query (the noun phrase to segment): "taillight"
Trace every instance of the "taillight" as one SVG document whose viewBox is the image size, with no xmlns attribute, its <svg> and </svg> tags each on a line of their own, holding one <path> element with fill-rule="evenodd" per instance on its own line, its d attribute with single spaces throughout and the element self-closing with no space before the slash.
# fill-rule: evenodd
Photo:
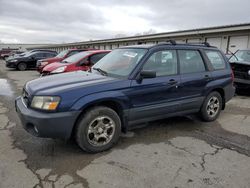
<svg viewBox="0 0 250 188">
<path fill-rule="evenodd" d="M 234 80 L 234 73 L 232 69 L 231 70 L 231 78 L 233 82 Z"/>
</svg>

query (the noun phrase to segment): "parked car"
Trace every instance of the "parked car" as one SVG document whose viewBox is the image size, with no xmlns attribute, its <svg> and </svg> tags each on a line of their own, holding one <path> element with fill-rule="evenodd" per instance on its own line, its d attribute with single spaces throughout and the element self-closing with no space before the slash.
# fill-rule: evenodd
<svg viewBox="0 0 250 188">
<path fill-rule="evenodd" d="M 9 48 L 5 49 L 1 49 L 0 52 L 0 58 L 5 59 L 9 57 L 12 52 L 17 50 L 19 49 L 14 49 Z"/>
<path fill-rule="evenodd" d="M 77 71 L 79 70 L 86 71 L 90 70 L 90 67 L 93 66 L 93 65 L 111 51 L 105 50 L 93 50 L 91 51 L 86 51 L 78 53 L 67 58 L 60 62 L 58 62 L 52 63 L 44 67 L 41 74 L 42 74 L 42 76 L 67 72 Z"/>
<path fill-rule="evenodd" d="M 89 49 L 69 49 L 67 50 L 61 51 L 57 56 L 52 58 L 48 58 L 40 60 L 37 61 L 37 71 L 40 73 L 42 73 L 43 68 L 47 65 L 55 62 L 60 62 L 62 61 L 66 58 L 71 56 L 75 54 L 83 51 L 87 51 Z"/>
<path fill-rule="evenodd" d="M 56 56 L 57 54 L 56 52 L 44 51 L 35 51 L 33 52 L 24 53 L 26 54 L 23 56 L 19 56 L 17 57 L 6 61 L 6 67 L 11 68 L 15 68 L 22 71 L 26 70 L 28 68 L 35 68 L 37 60 L 47 58 Z"/>
<path fill-rule="evenodd" d="M 235 76 L 234 81 L 237 91 L 248 89 L 250 89 L 250 49 L 246 49 L 244 50 L 240 50 L 236 51 L 229 60 L 233 71 Z"/>
<path fill-rule="evenodd" d="M 234 96 L 233 75 L 229 64 L 222 52 L 216 48 L 208 45 L 170 44 L 166 43 L 155 45 L 140 45 L 115 49 L 93 66 L 90 72 L 79 71 L 40 78 L 29 82 L 24 86 L 23 95 L 16 99 L 16 109 L 25 129 L 30 133 L 39 137 L 61 138 L 66 139 L 73 137 L 82 149 L 89 152 L 100 152 L 109 149 L 117 142 L 121 132 L 134 128 L 138 124 L 174 116 L 198 113 L 204 121 L 214 121 L 225 107 L 227 102 Z"/>
</svg>

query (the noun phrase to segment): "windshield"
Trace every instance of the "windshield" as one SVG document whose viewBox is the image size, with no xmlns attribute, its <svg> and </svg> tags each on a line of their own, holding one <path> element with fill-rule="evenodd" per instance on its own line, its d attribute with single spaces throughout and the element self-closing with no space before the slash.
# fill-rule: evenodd
<svg viewBox="0 0 250 188">
<path fill-rule="evenodd" d="M 86 52 L 81 52 L 73 55 L 63 60 L 61 63 L 75 63 L 79 61 L 85 57 L 86 56 L 90 54 L 92 52 L 88 52 L 84 51 Z"/>
<path fill-rule="evenodd" d="M 114 50 L 108 54 L 99 61 L 94 65 L 92 71 L 97 73 L 97 69 L 100 69 L 106 73 L 107 75 L 115 77 L 127 77 L 145 54 L 147 50 L 146 49 L 132 48 L 129 48 L 125 49 L 118 49 Z"/>
<path fill-rule="evenodd" d="M 65 51 L 62 51 L 55 57 L 59 58 L 63 58 L 68 52 L 68 50 L 63 50 Z"/>
<path fill-rule="evenodd" d="M 232 62 L 250 62 L 250 50 L 240 50 L 238 51 L 231 57 L 229 61 Z"/>
</svg>

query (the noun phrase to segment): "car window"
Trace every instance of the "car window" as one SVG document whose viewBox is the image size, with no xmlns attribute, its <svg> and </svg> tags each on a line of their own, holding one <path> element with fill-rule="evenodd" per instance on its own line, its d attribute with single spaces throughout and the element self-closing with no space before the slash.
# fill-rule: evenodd
<svg viewBox="0 0 250 188">
<path fill-rule="evenodd" d="M 250 62 L 250 51 L 248 50 L 239 50 L 233 55 L 232 56 L 229 60 L 231 62 Z"/>
<path fill-rule="evenodd" d="M 96 63 L 106 55 L 108 54 L 106 53 L 98 53 L 100 54 L 95 54 L 90 57 L 90 61 L 91 65 L 94 65 Z"/>
<path fill-rule="evenodd" d="M 224 69 L 226 65 L 225 62 L 225 61 L 222 56 L 220 52 L 216 51 L 209 50 L 205 50 L 205 52 L 212 65 L 215 70 Z"/>
<path fill-rule="evenodd" d="M 165 76 L 177 74 L 177 58 L 176 51 L 174 50 L 166 50 L 162 51 L 159 51 L 152 54 L 151 56 L 144 65 L 143 70 L 151 70 L 156 72 L 156 76 Z"/>
<path fill-rule="evenodd" d="M 75 50 L 70 52 L 67 54 L 67 57 L 71 56 L 80 52 L 82 51 L 80 51 Z"/>
<path fill-rule="evenodd" d="M 45 57 L 45 53 L 35 53 L 31 56 L 33 57 L 38 58 L 44 58 Z"/>
<path fill-rule="evenodd" d="M 200 54 L 197 50 L 178 50 L 179 59 L 180 63 L 180 73 L 182 74 L 189 73 L 204 72 L 206 70 L 205 67 L 203 60 Z"/>
</svg>

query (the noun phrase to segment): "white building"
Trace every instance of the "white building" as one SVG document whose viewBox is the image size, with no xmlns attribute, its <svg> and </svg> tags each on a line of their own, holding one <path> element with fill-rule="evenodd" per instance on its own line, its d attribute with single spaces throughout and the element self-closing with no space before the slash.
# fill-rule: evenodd
<svg viewBox="0 0 250 188">
<path fill-rule="evenodd" d="M 250 22 L 245 24 L 229 25 L 223 26 L 203 28 L 186 30 L 169 32 L 139 36 L 135 36 L 119 38 L 100 40 L 80 42 L 74 43 L 58 44 L 42 46 L 39 46 L 39 48 L 53 49 L 54 50 L 59 51 L 71 48 L 85 48 L 108 49 L 113 49 L 122 46 L 138 44 L 138 42 L 149 44 L 155 44 L 166 41 L 170 39 L 176 40 L 177 43 L 190 43 L 207 42 L 211 45 L 215 46 L 221 49 L 225 53 L 235 52 L 236 50 L 241 49 L 250 48 Z M 33 49 L 34 47 L 28 48 Z"/>
</svg>

